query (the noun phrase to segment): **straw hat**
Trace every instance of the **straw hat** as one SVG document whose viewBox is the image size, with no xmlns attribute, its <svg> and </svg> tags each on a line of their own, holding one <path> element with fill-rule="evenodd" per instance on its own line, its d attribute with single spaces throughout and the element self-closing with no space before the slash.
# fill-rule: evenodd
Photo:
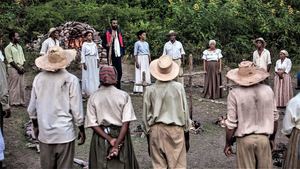
<svg viewBox="0 0 300 169">
<path fill-rule="evenodd" d="M 261 41 L 265 47 L 266 45 L 266 44 L 265 40 L 261 37 L 257 38 L 256 38 L 254 42 L 255 43 L 257 43 L 257 41 Z"/>
<path fill-rule="evenodd" d="M 173 61 L 172 60 L 170 56 L 165 55 L 163 56 L 162 56 L 158 59 L 153 60 L 150 64 L 150 72 L 154 78 L 155 77 L 157 80 L 164 81 L 168 81 L 172 80 L 178 76 L 179 72 L 179 66 Z"/>
<path fill-rule="evenodd" d="M 71 62 L 73 60 L 74 60 L 77 53 L 76 50 L 65 50 L 58 46 L 54 46 L 48 50 L 47 54 L 44 55 L 39 57 L 35 60 L 35 63 L 37 67 L 47 71 L 55 71 L 59 69 L 63 69 L 67 67 Z"/>
<path fill-rule="evenodd" d="M 177 34 L 178 33 L 173 30 L 170 30 L 168 34 L 168 36 L 175 35 L 176 37 Z"/>
<path fill-rule="evenodd" d="M 268 77 L 270 76 L 270 74 L 264 70 L 259 68 L 255 67 L 253 62 L 249 61 L 244 61 L 239 64 L 239 68 L 234 69 L 229 71 L 226 76 L 229 79 L 233 81 L 239 85 L 244 86 L 250 86 L 258 83 L 264 80 Z"/>
<path fill-rule="evenodd" d="M 50 35 L 54 32 L 59 30 L 54 27 L 53 27 L 49 29 L 48 33 L 48 37 L 50 37 Z"/>
</svg>

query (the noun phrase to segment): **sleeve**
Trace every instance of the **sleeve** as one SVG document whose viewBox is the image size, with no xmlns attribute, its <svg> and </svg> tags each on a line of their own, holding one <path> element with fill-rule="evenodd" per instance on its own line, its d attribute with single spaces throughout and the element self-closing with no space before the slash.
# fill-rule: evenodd
<svg viewBox="0 0 300 169">
<path fill-rule="evenodd" d="M 4 51 L 5 53 L 5 57 L 8 63 L 10 63 L 14 61 L 13 58 L 11 48 L 11 46 L 7 46 Z"/>
<path fill-rule="evenodd" d="M 134 56 L 137 56 L 138 54 L 138 44 L 139 43 L 135 42 L 134 47 Z"/>
<path fill-rule="evenodd" d="M 99 52 L 98 47 L 96 43 L 93 44 L 95 44 L 95 48 L 96 56 L 97 60 L 100 60 L 99 56 Z"/>
<path fill-rule="evenodd" d="M 268 65 L 272 63 L 271 60 L 271 56 L 269 50 L 267 53 L 267 63 Z"/>
<path fill-rule="evenodd" d="M 233 129 L 237 128 L 238 121 L 237 116 L 237 109 L 236 100 L 234 96 L 233 95 L 232 89 L 229 93 L 227 100 L 227 120 L 226 118 L 225 123 L 228 128 L 229 129 Z"/>
<path fill-rule="evenodd" d="M 207 60 L 207 56 L 206 51 L 207 50 L 203 51 L 202 59 L 205 60 Z"/>
<path fill-rule="evenodd" d="M 181 55 L 185 55 L 185 53 L 182 43 L 180 43 L 181 47 L 180 49 Z"/>
<path fill-rule="evenodd" d="M 185 91 L 183 85 L 182 87 L 182 99 L 184 108 L 185 118 L 185 123 L 184 130 L 187 131 L 189 130 L 191 126 L 191 122 L 192 122 L 190 118 L 190 114 L 188 105 Z"/>
<path fill-rule="evenodd" d="M 253 62 L 256 66 L 257 65 L 256 60 L 256 56 L 255 55 L 256 51 L 254 51 L 253 54 Z"/>
<path fill-rule="evenodd" d="M 275 70 L 275 72 L 278 72 L 278 61 L 276 61 Z"/>
<path fill-rule="evenodd" d="M 285 112 L 285 115 L 283 121 L 282 128 L 281 132 L 286 135 L 290 135 L 293 129 L 296 125 L 296 124 L 292 115 L 292 114 L 294 110 L 293 110 L 295 106 L 293 103 L 289 103 Z"/>
<path fill-rule="evenodd" d="M 81 62 L 79 63 L 85 63 L 85 48 L 86 48 L 84 43 L 81 49 Z"/>
<path fill-rule="evenodd" d="M 223 57 L 222 52 L 219 48 L 218 50 L 218 59 L 222 59 Z"/>
<path fill-rule="evenodd" d="M 92 95 L 88 100 L 87 107 L 87 111 L 85 119 L 85 126 L 86 128 L 95 126 L 99 126 L 101 124 L 98 124 L 96 112 L 96 109 L 93 103 L 94 103 L 94 98 Z"/>
<path fill-rule="evenodd" d="M 27 111 L 29 115 L 30 119 L 37 119 L 36 103 L 37 98 L 36 93 L 36 84 L 37 78 L 38 76 L 34 79 L 31 92 L 31 96 L 30 101 L 28 106 Z"/>
<path fill-rule="evenodd" d="M 163 54 L 161 55 L 166 55 L 167 53 L 166 45 L 165 43 L 163 50 Z"/>
<path fill-rule="evenodd" d="M 48 46 L 47 40 L 45 40 L 42 44 L 41 50 L 40 51 L 40 55 L 42 55 L 46 54 Z"/>
<path fill-rule="evenodd" d="M 21 56 L 24 62 L 26 61 L 24 53 L 22 47 L 20 47 L 21 49 L 20 48 L 21 52 Z"/>
<path fill-rule="evenodd" d="M 150 92 L 149 93 L 150 88 L 148 86 L 145 91 L 143 101 L 144 99 L 143 104 L 143 125 L 144 131 L 147 135 L 148 134 L 150 130 L 150 126 L 148 122 L 148 121 L 153 118 L 151 117 L 153 116 L 151 111 L 151 107 Z"/>
<path fill-rule="evenodd" d="M 130 96 L 129 97 L 128 93 L 126 97 L 127 101 L 123 108 L 122 117 L 122 123 L 127 122 L 133 121 L 137 119 L 136 118 L 132 103 Z"/>
<path fill-rule="evenodd" d="M 287 60 L 287 65 L 285 71 L 287 74 L 291 71 L 292 65 L 292 63 L 290 59 Z"/>
<path fill-rule="evenodd" d="M 279 112 L 277 108 L 277 103 L 276 102 L 275 95 L 273 95 L 273 99 L 274 97 L 273 101 L 273 105 L 274 117 L 274 121 L 277 121 L 279 118 Z"/>
<path fill-rule="evenodd" d="M 78 80 L 77 77 L 72 77 L 74 78 L 71 84 L 70 85 L 70 94 L 69 92 L 70 100 L 70 106 L 71 112 L 73 115 L 75 125 L 79 126 L 83 125 L 84 121 L 84 117 L 83 106 L 81 92 L 80 85 Z"/>
</svg>

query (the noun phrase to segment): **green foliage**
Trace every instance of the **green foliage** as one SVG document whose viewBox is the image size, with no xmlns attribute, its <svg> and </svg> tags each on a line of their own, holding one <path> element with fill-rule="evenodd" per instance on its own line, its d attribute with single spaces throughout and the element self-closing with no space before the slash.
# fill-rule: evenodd
<svg viewBox="0 0 300 169">
<path fill-rule="evenodd" d="M 167 40 L 166 33 L 172 29 L 179 33 L 178 38 L 183 43 L 187 54 L 191 53 L 199 60 L 203 50 L 207 48 L 207 44 L 210 39 L 215 39 L 218 43 L 218 47 L 222 49 L 224 55 L 227 62 L 237 63 L 243 59 L 251 59 L 254 49 L 253 40 L 258 37 L 263 37 L 268 43 L 267 47 L 273 56 L 273 60 L 277 60 L 279 50 L 284 49 L 288 50 L 294 63 L 300 63 L 300 49 L 299 45 L 300 41 L 300 2 L 296 0 L 192 0 L 85 0 L 51 0 L 47 1 L 43 0 L 19 0 L 17 4 L 13 1 L 8 1 L 0 4 L 0 31 L 6 34 L 11 29 L 18 29 L 22 34 L 26 41 L 31 41 L 39 34 L 46 33 L 50 27 L 57 26 L 67 21 L 76 21 L 85 22 L 95 27 L 98 31 L 103 32 L 109 25 L 110 19 L 114 17 L 118 19 L 119 23 L 124 34 L 128 54 L 132 54 L 133 45 L 136 40 L 136 32 L 141 29 L 146 30 L 148 34 L 148 42 L 150 43 L 152 55 L 156 57 L 161 56 L 163 45 Z"/>
</svg>

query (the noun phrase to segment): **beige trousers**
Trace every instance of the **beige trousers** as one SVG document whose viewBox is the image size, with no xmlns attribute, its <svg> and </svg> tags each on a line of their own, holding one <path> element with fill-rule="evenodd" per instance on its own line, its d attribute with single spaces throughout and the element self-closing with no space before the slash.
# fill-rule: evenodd
<svg viewBox="0 0 300 169">
<path fill-rule="evenodd" d="M 272 169 L 272 159 L 270 143 L 268 137 L 264 135 L 253 135 L 255 134 L 247 136 L 241 138 L 237 138 L 237 168 L 242 169 Z"/>
<path fill-rule="evenodd" d="M 9 95 L 9 99 L 10 105 L 20 105 L 25 104 L 25 89 L 24 74 L 22 75 L 18 74 L 17 70 L 14 68 L 10 67 L 9 66 L 7 70 L 8 74 L 8 79 Z"/>
<path fill-rule="evenodd" d="M 178 82 L 179 82 L 184 85 L 184 77 L 182 77 L 183 73 L 183 67 L 180 65 L 182 64 L 181 59 L 176 59 L 178 60 L 172 60 L 176 63 L 177 63 L 180 69 L 179 70 L 179 74 L 176 80 Z"/>
<path fill-rule="evenodd" d="M 149 143 L 150 147 L 150 154 L 152 161 L 153 168 L 158 169 L 185 169 L 187 168 L 186 161 L 186 152 L 184 135 L 184 131 L 182 127 L 178 126 L 171 125 L 167 125 L 160 123 L 152 126 L 151 125 L 150 134 L 150 139 Z"/>
<path fill-rule="evenodd" d="M 41 168 L 44 169 L 73 169 L 73 161 L 75 149 L 75 141 L 72 141 L 68 143 L 58 144 L 45 144 L 40 142 L 40 154 Z"/>
</svg>

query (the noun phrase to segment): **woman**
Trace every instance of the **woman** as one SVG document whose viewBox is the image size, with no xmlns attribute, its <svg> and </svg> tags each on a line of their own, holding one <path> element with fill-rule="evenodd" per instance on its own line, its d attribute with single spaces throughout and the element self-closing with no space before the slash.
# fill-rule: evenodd
<svg viewBox="0 0 300 169">
<path fill-rule="evenodd" d="M 210 40 L 209 43 L 209 49 L 208 49 L 203 52 L 203 57 L 201 58 L 205 61 L 203 63 L 204 71 L 206 72 L 205 76 L 204 89 L 204 95 L 203 97 L 211 99 L 217 99 L 222 97 L 222 89 L 221 91 L 220 86 L 222 83 L 221 79 L 222 61 L 222 57 L 221 50 L 216 48 L 216 41 L 214 40 Z"/>
<path fill-rule="evenodd" d="M 134 93 L 142 93 L 143 91 L 143 86 L 136 84 L 142 84 L 143 82 L 143 72 L 145 72 L 145 80 L 147 84 L 151 84 L 151 80 L 149 68 L 149 64 L 151 60 L 150 54 L 149 45 L 145 40 L 146 40 L 146 32 L 141 30 L 137 34 L 139 40 L 137 42 L 136 41 L 134 46 L 135 66 L 135 81 L 134 90 L 133 88 Z"/>
<path fill-rule="evenodd" d="M 86 42 L 83 43 L 81 53 L 82 74 L 82 91 L 84 95 L 89 96 L 95 92 L 98 89 L 99 85 L 99 60 L 98 49 L 96 43 L 93 42 L 93 34 L 92 32 L 89 32 L 85 33 Z"/>
<path fill-rule="evenodd" d="M 286 107 L 288 101 L 293 97 L 293 93 L 291 77 L 289 73 L 291 71 L 292 63 L 290 59 L 286 57 L 288 57 L 288 52 L 285 50 L 281 50 L 279 54 L 280 58 L 281 59 L 277 60 L 275 68 L 274 87 L 274 91 L 277 104 L 277 107 Z"/>
</svg>

